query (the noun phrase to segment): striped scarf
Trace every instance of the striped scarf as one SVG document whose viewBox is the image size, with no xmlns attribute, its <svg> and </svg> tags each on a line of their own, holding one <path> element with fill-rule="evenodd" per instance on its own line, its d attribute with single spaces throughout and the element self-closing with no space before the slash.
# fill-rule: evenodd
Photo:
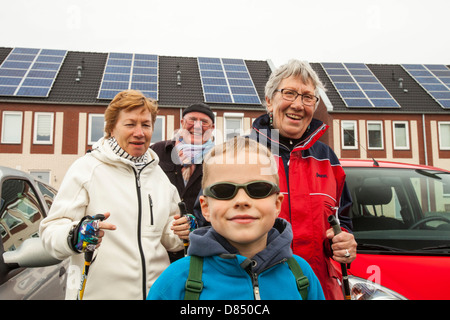
<svg viewBox="0 0 450 320">
<path fill-rule="evenodd" d="M 144 155 L 137 157 L 132 156 L 129 154 L 123 149 L 120 146 L 115 138 L 116 137 L 112 137 L 108 139 L 109 144 L 113 152 L 119 156 L 120 157 L 129 160 L 134 163 L 136 168 L 140 170 L 149 162 L 147 153 L 144 153 Z"/>
</svg>

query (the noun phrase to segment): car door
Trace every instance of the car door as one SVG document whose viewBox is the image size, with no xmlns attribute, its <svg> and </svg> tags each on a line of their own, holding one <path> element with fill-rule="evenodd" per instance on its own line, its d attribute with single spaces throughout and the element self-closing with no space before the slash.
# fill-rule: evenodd
<svg viewBox="0 0 450 320">
<path fill-rule="evenodd" d="M 46 214 L 47 204 L 43 204 L 42 200 L 51 205 L 51 194 L 47 194 L 44 201 L 39 192 L 29 180 L 14 177 L 4 179 L 1 184 L 0 225 L 1 242 L 0 247 L 0 300 L 11 299 L 64 299 L 66 270 L 65 263 L 47 267 L 33 268 L 19 268 L 15 266 L 6 265 L 3 260 L 3 253 L 9 251 L 17 250 L 26 239 L 38 237 L 39 224 Z"/>
</svg>

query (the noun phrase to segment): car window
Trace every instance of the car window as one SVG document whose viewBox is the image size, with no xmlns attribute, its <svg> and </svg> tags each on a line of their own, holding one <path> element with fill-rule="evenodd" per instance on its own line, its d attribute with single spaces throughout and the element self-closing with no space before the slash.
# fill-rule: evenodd
<svg viewBox="0 0 450 320">
<path fill-rule="evenodd" d="M 29 182 L 25 180 L 15 179 L 10 179 L 2 182 L 0 217 L 0 229 L 4 250 L 7 251 L 16 250 L 24 240 L 33 237 L 38 237 L 39 224 L 43 217 L 43 210 L 33 188 Z"/>
<path fill-rule="evenodd" d="M 450 218 L 450 174 L 438 171 L 430 170 L 415 170 L 417 177 L 412 177 L 411 180 L 412 183 L 423 214 L 425 217 L 436 216 L 441 216 Z M 432 225 L 437 225 L 437 221 L 435 221 Z"/>
<path fill-rule="evenodd" d="M 441 246 L 448 246 L 450 242 L 450 173 L 437 170 L 366 167 L 345 168 L 347 183 L 351 193 L 353 203 L 351 212 L 354 232 L 358 244 L 376 244 L 404 250 L 417 250 L 425 248 L 433 248 Z"/>
<path fill-rule="evenodd" d="M 37 181 L 38 186 L 42 194 L 49 209 L 50 209 L 51 206 L 56 195 L 57 191 L 53 188 L 39 181 Z"/>
</svg>

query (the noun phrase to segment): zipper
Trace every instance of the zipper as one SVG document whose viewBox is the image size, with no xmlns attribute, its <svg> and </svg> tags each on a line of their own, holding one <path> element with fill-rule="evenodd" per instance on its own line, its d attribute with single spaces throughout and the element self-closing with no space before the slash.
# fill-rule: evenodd
<svg viewBox="0 0 450 320">
<path fill-rule="evenodd" d="M 143 300 L 146 300 L 147 295 L 146 276 L 146 266 L 144 253 L 142 243 L 141 237 L 142 231 L 141 233 L 142 215 L 142 204 L 141 187 L 140 174 L 144 168 L 154 161 L 154 159 L 148 163 L 140 170 L 138 171 L 133 168 L 131 169 L 135 175 L 136 186 L 138 205 L 138 212 L 137 235 L 137 242 L 141 260 L 142 276 L 142 294 Z"/>
<path fill-rule="evenodd" d="M 137 235 L 137 239 L 138 247 L 141 259 L 142 277 L 142 282 L 143 298 L 145 301 L 146 297 L 145 293 L 146 291 L 146 267 L 144 254 L 142 245 L 141 236 L 142 211 L 142 204 L 140 174 L 133 170 L 135 172 L 136 182 L 137 193 L 138 203 L 138 214 Z"/>
<path fill-rule="evenodd" d="M 258 273 L 252 271 L 252 263 L 250 263 L 245 269 L 248 275 L 250 276 L 252 283 L 254 298 L 256 300 L 261 300 L 259 284 L 258 277 Z M 285 263 L 288 259 L 284 258 L 279 261 L 276 262 L 271 265 L 264 268 L 259 274 L 261 274 L 265 271 L 270 269 L 275 266 L 279 264 Z"/>
<path fill-rule="evenodd" d="M 252 281 L 254 296 L 255 300 L 261 300 L 259 288 L 258 277 L 257 273 L 252 273 L 251 278 L 252 276 Z"/>
<path fill-rule="evenodd" d="M 245 269 L 247 273 L 250 277 L 252 284 L 253 292 L 255 301 L 256 300 L 261 300 L 259 286 L 258 278 L 258 274 L 252 271 L 252 265 L 253 261 L 252 259 L 252 263 L 249 264 Z"/>
</svg>

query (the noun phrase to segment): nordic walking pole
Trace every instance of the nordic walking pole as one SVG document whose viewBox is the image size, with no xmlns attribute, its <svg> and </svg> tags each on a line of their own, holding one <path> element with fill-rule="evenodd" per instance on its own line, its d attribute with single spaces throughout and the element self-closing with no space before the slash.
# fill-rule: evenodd
<svg viewBox="0 0 450 320">
<path fill-rule="evenodd" d="M 184 202 L 179 202 L 178 205 L 180 210 L 180 214 L 182 218 L 184 216 L 188 213 L 187 212 L 186 206 Z M 184 240 L 183 238 L 184 251 L 184 255 L 187 256 L 187 251 L 189 244 L 189 240 Z"/>
<path fill-rule="evenodd" d="M 83 299 L 84 292 L 88 274 L 90 265 L 91 265 L 92 260 L 94 251 L 95 251 L 95 246 L 94 249 L 90 250 L 88 248 L 85 252 L 84 257 L 85 259 L 83 272 L 80 286 L 78 299 L 81 300 Z M 91 218 L 90 220 L 99 220 L 103 221 L 106 217 L 102 214 L 98 214 Z M 83 242 L 83 247 L 88 244 L 86 241 L 84 244 Z"/>
<path fill-rule="evenodd" d="M 345 263 L 341 263 L 341 267 L 343 278 L 343 282 L 344 296 L 345 300 L 351 300 L 351 296 L 348 277 L 347 268 L 346 264 Z M 335 216 L 331 214 L 328 218 L 328 221 L 332 227 L 335 235 L 341 233 L 341 229 L 339 224 Z"/>
</svg>

